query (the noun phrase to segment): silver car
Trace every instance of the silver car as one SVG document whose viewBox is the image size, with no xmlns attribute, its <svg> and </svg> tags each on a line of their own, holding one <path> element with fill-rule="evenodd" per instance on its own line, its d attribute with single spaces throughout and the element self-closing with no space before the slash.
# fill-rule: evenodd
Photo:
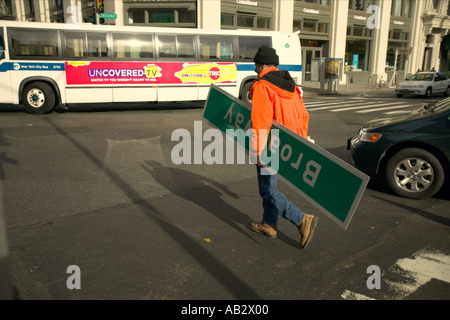
<svg viewBox="0 0 450 320">
<path fill-rule="evenodd" d="M 444 73 L 432 71 L 427 72 L 419 72 L 409 77 L 399 84 L 395 89 L 397 96 L 401 98 L 404 94 L 408 94 L 421 95 L 429 98 L 432 94 L 436 94 L 440 93 L 445 95 L 443 96 L 449 96 L 450 92 L 450 80 Z"/>
</svg>

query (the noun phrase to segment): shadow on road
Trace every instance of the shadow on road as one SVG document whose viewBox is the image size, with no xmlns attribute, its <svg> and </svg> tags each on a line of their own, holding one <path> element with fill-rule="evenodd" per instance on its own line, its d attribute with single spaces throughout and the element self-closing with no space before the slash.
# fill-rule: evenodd
<svg viewBox="0 0 450 320">
<path fill-rule="evenodd" d="M 148 200 L 143 198 L 131 185 L 124 180 L 112 169 L 95 156 L 92 152 L 55 124 L 50 118 L 42 116 L 60 135 L 66 139 L 111 180 L 111 182 L 117 186 L 130 201 L 134 203 L 140 208 L 141 212 L 154 222 L 170 237 L 182 248 L 196 260 L 202 268 L 220 283 L 235 299 L 244 300 L 250 299 L 255 300 L 261 299 L 257 293 L 242 280 L 200 245 L 197 241 L 167 218 L 165 214 L 154 207 Z M 234 213 L 234 219 L 239 219 L 241 222 L 244 217 L 235 210 Z M 212 200 L 207 206 L 212 206 Z M 218 207 L 217 203 L 214 203 L 214 207 Z M 227 222 L 232 224 L 232 221 Z M 180 179 L 174 180 L 179 181 Z"/>
<path fill-rule="evenodd" d="M 236 199 L 239 199 L 238 195 L 229 190 L 226 186 L 221 184 L 214 180 L 192 172 L 172 167 L 164 166 L 157 162 L 152 160 L 146 161 L 145 165 L 141 164 L 144 170 L 148 172 L 157 182 L 173 194 L 181 197 L 186 200 L 194 203 L 208 212 L 212 214 L 237 231 L 240 232 L 254 241 L 248 234 L 242 231 L 238 224 L 248 226 L 252 220 L 249 217 L 224 201 L 220 191 Z"/>
</svg>

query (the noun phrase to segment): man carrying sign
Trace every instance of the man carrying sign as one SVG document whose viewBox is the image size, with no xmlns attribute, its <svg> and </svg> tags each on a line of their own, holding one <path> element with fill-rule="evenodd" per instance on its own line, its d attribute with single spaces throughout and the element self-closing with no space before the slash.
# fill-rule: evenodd
<svg viewBox="0 0 450 320">
<path fill-rule="evenodd" d="M 296 225 L 300 234 L 300 247 L 305 249 L 311 240 L 318 221 L 318 217 L 304 213 L 284 196 L 277 188 L 277 178 L 275 174 L 262 174 L 260 156 L 266 143 L 273 119 L 300 135 L 307 138 L 309 115 L 303 103 L 300 91 L 288 71 L 280 71 L 276 67 L 279 63 L 279 58 L 274 49 L 267 46 L 261 46 L 254 58 L 256 72 L 258 76 L 251 90 L 252 106 L 251 117 L 253 133 L 251 144 L 251 155 L 257 157 L 257 169 L 259 192 L 263 200 L 263 217 L 261 223 L 252 222 L 249 227 L 256 232 L 275 239 L 277 235 L 277 224 L 279 215 Z"/>
</svg>

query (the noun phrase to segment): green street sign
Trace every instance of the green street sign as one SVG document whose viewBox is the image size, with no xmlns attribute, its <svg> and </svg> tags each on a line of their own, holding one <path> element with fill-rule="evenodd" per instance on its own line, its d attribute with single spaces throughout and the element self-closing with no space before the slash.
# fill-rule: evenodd
<svg viewBox="0 0 450 320">
<path fill-rule="evenodd" d="M 117 14 L 111 13 L 100 13 L 99 16 L 100 18 L 111 19 L 117 19 Z"/>
<path fill-rule="evenodd" d="M 273 121 L 266 147 L 260 160 L 269 166 L 268 170 L 276 174 L 285 182 L 313 205 L 341 227 L 346 230 L 363 194 L 369 180 L 368 176 L 334 155 L 288 129 L 277 122 Z M 208 97 L 205 104 L 203 117 L 209 124 L 218 129 L 248 152 L 250 144 L 249 131 L 251 131 L 251 106 L 229 94 L 215 85 L 211 85 Z"/>
</svg>

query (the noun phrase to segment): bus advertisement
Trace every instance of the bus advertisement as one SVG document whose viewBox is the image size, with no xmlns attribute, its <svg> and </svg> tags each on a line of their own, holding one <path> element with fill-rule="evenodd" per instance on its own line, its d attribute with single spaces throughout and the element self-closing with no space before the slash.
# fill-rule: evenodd
<svg viewBox="0 0 450 320">
<path fill-rule="evenodd" d="M 152 63 L 132 62 L 125 62 L 118 64 L 107 62 L 88 62 L 70 61 L 65 63 L 66 77 L 66 85 L 87 85 L 104 83 L 118 84 L 116 83 L 135 84 L 178 84 L 187 83 L 191 84 L 232 83 L 236 83 L 237 79 L 236 63 L 193 63 L 171 62 Z"/>
</svg>

